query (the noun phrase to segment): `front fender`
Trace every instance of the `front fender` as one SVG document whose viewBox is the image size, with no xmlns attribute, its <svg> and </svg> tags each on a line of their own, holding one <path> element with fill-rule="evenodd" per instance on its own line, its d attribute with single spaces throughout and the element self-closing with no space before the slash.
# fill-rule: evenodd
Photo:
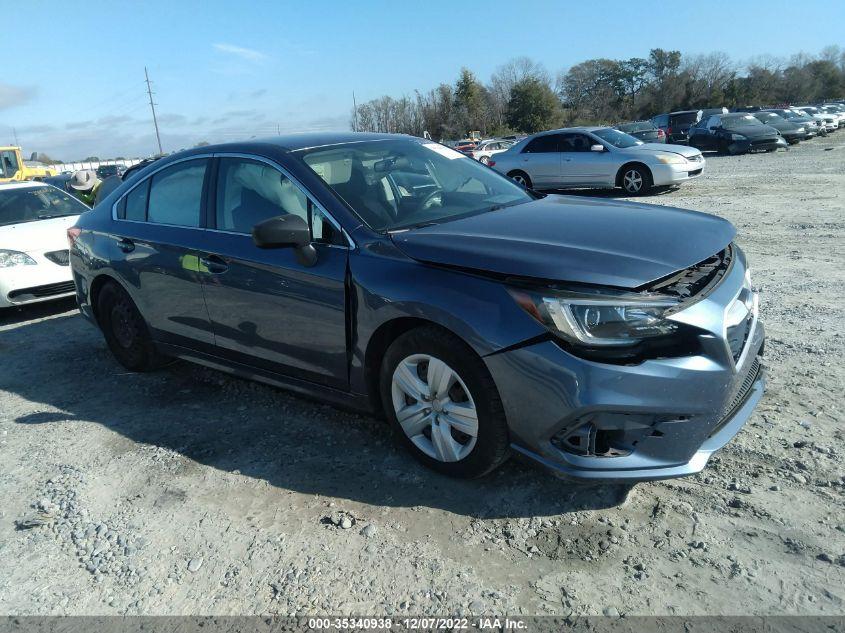
<svg viewBox="0 0 845 633">
<path fill-rule="evenodd" d="M 452 332 L 470 346 L 480 357 L 546 333 L 545 329 L 522 310 L 508 294 L 505 284 L 498 280 L 458 270 L 419 263 L 391 249 L 392 253 L 376 255 L 365 250 L 354 251 L 350 257 L 350 308 L 352 323 L 351 385 L 353 390 L 362 393 L 366 391 L 364 364 L 367 349 L 375 332 L 390 321 L 411 318 L 436 324 Z"/>
</svg>

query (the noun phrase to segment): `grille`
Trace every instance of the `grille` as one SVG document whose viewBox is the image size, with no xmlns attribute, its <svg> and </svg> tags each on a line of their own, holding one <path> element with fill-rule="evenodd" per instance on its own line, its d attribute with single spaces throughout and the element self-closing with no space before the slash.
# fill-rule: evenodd
<svg viewBox="0 0 845 633">
<path fill-rule="evenodd" d="M 648 289 L 684 300 L 699 294 L 717 284 L 724 275 L 730 264 L 732 257 L 732 251 L 731 246 L 705 260 L 658 282 Z"/>
<path fill-rule="evenodd" d="M 58 265 L 63 266 L 69 266 L 69 250 L 57 250 L 59 251 L 48 252 L 44 254 L 47 259 Z"/>
<path fill-rule="evenodd" d="M 703 170 L 700 167 L 699 169 L 688 172 L 688 176 L 691 177 L 697 176 L 701 174 Z"/>
<path fill-rule="evenodd" d="M 63 282 L 33 287 L 15 290 L 10 292 L 7 297 L 11 300 L 19 297 L 28 296 L 33 296 L 37 298 L 42 298 L 75 292 L 75 286 L 73 281 Z"/>
<path fill-rule="evenodd" d="M 759 357 L 755 357 L 752 362 L 746 375 L 739 389 L 724 411 L 720 422 L 711 432 L 709 437 L 711 437 L 719 432 L 725 425 L 729 423 L 738 410 L 745 404 L 750 394 L 752 387 L 759 377 L 762 370 L 762 366 Z"/>
</svg>

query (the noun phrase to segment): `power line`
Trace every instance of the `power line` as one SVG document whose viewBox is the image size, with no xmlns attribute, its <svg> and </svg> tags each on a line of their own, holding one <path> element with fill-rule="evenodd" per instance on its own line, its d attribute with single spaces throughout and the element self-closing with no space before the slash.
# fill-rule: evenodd
<svg viewBox="0 0 845 633">
<path fill-rule="evenodd" d="M 163 154 L 158 125 L 153 101 L 150 81 L 148 75 L 147 69 L 145 66 L 145 78 L 147 86 L 147 90 L 154 123 L 155 129 L 159 152 L 160 155 Z"/>
</svg>

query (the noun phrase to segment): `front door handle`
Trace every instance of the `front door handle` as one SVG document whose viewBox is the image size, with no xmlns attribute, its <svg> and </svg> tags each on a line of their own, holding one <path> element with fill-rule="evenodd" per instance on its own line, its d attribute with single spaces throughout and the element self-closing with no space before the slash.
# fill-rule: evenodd
<svg viewBox="0 0 845 633">
<path fill-rule="evenodd" d="M 221 274 L 226 272 L 230 266 L 220 257 L 216 255 L 209 255 L 200 259 L 200 262 L 207 272 L 214 274 Z"/>
<path fill-rule="evenodd" d="M 135 246 L 134 242 L 128 238 L 122 238 L 118 240 L 118 246 L 121 251 L 125 253 L 129 253 L 135 250 Z"/>
</svg>

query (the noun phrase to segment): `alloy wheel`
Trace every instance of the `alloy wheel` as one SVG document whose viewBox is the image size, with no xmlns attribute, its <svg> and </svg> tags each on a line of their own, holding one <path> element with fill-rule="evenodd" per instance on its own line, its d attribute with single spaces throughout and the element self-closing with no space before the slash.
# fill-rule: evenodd
<svg viewBox="0 0 845 633">
<path fill-rule="evenodd" d="M 512 180 L 519 184 L 523 186 L 527 186 L 527 184 L 526 180 L 524 176 L 520 174 L 514 174 L 516 175 L 512 176 Z"/>
<path fill-rule="evenodd" d="M 443 462 L 457 462 L 468 456 L 476 445 L 478 434 L 478 418 L 476 406 L 470 393 L 464 382 L 454 370 L 441 360 L 426 354 L 414 354 L 403 359 L 394 370 L 391 387 L 393 406 L 399 424 L 406 435 L 423 453 L 436 460 Z"/>
<path fill-rule="evenodd" d="M 625 190 L 630 193 L 638 193 L 642 189 L 643 183 L 643 178 L 639 171 L 634 169 L 626 171 L 623 177 L 623 185 Z"/>
</svg>

